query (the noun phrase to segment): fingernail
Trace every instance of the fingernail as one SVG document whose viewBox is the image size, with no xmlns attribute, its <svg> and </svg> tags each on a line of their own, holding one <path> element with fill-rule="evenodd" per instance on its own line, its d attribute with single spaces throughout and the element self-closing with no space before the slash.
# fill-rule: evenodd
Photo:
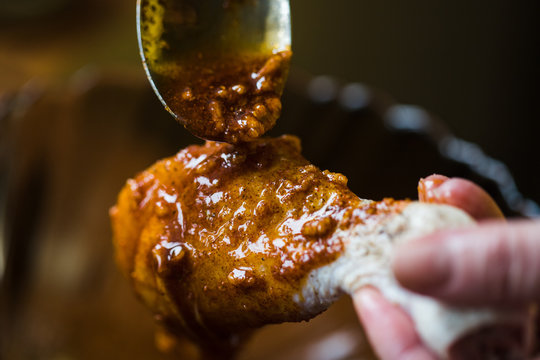
<svg viewBox="0 0 540 360">
<path fill-rule="evenodd" d="M 439 287 L 443 286 L 448 279 L 450 274 L 450 267 L 449 260 L 444 254 L 443 243 L 430 241 L 432 242 L 427 242 L 409 243 L 398 248 L 393 263 L 393 268 L 396 278 L 401 285 L 413 291 L 424 293 L 429 292 Z"/>
<path fill-rule="evenodd" d="M 418 186 L 418 190 L 419 200 L 425 202 L 435 202 L 438 198 L 437 189 L 450 178 L 442 175 L 434 174 L 424 179 L 420 179 Z"/>
<path fill-rule="evenodd" d="M 370 312 L 376 312 L 379 307 L 378 299 L 380 295 L 374 288 L 370 287 L 364 287 L 358 291 L 355 297 L 355 301 L 361 308 Z"/>
</svg>

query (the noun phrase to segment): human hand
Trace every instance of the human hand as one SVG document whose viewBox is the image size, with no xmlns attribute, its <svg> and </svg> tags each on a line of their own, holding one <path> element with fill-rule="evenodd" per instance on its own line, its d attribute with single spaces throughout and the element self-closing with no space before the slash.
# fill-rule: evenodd
<svg viewBox="0 0 540 360">
<path fill-rule="evenodd" d="M 540 299 L 540 222 L 505 222 L 482 222 L 478 227 L 468 229 L 441 231 L 410 243 L 398 249 L 394 264 L 395 276 L 402 285 L 414 291 L 460 305 L 511 305 L 517 307 Z M 434 355 L 422 344 L 408 315 L 397 306 L 388 302 L 376 289 L 364 288 L 357 292 L 353 298 L 357 310 L 375 350 L 382 359 L 435 359 Z M 471 182 L 461 179 L 449 179 L 436 174 L 421 181 L 419 187 L 420 201 L 450 204 L 462 208 L 478 220 L 503 217 L 501 212 L 487 193 Z"/>
</svg>

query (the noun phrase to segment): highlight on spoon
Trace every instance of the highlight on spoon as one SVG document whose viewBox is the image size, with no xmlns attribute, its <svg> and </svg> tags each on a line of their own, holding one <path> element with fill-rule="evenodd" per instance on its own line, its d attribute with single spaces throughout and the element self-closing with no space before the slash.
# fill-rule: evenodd
<svg viewBox="0 0 540 360">
<path fill-rule="evenodd" d="M 193 134 L 204 139 L 236 143 L 249 141 L 259 137 L 273 127 L 281 111 L 281 97 L 287 76 L 291 54 L 290 6 L 288 0 L 137 0 L 137 23 L 140 52 L 148 78 L 158 97 L 168 111 Z"/>
</svg>

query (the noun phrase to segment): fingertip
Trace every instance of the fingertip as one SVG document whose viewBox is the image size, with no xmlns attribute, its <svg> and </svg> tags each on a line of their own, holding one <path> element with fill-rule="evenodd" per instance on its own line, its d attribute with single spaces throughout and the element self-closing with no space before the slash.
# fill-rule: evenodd
<svg viewBox="0 0 540 360">
<path fill-rule="evenodd" d="M 418 360 L 432 360 L 434 358 L 430 351 L 424 346 L 417 334 L 413 323 L 410 317 L 398 306 L 391 303 L 377 290 L 371 287 L 364 287 L 355 294 L 353 296 L 354 305 L 364 326 L 367 335 L 377 354 L 381 359 Z"/>
<path fill-rule="evenodd" d="M 382 313 L 384 313 L 390 305 L 378 290 L 370 286 L 365 286 L 353 295 L 353 303 L 362 322 L 366 327 L 369 330 L 377 331 L 378 319 Z"/>
<path fill-rule="evenodd" d="M 488 193 L 479 186 L 469 180 L 458 178 L 452 178 L 447 181 L 436 190 L 439 194 L 439 198 L 443 203 L 461 208 L 470 215 L 477 220 L 493 218 L 503 218 L 504 216 L 498 206 Z"/>
<path fill-rule="evenodd" d="M 492 218 L 503 218 L 504 216 L 502 212 L 496 203 L 486 191 L 474 183 L 468 180 L 460 178 L 449 178 L 442 175 L 434 174 L 420 180 L 418 186 L 419 201 L 426 202 L 451 205 L 460 208 L 477 220 Z"/>
<path fill-rule="evenodd" d="M 381 294 L 374 288 L 370 286 L 365 286 L 356 293 L 353 299 L 356 306 L 361 312 L 365 312 L 369 313 L 376 312 L 381 306 L 380 301 L 384 300 Z"/>
</svg>

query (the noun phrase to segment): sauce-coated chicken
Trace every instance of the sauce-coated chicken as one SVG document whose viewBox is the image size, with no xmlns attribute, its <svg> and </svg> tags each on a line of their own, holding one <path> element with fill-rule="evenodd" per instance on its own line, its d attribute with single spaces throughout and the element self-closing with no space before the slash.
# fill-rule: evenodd
<svg viewBox="0 0 540 360">
<path fill-rule="evenodd" d="M 394 244 L 442 227 L 470 225 L 474 222 L 461 211 L 450 207 L 389 200 L 378 202 L 360 199 L 346 187 L 347 180 L 343 175 L 320 170 L 301 157 L 299 140 L 291 135 L 278 138 L 257 140 L 240 146 L 211 142 L 201 146 L 190 146 L 173 157 L 162 160 L 127 182 L 111 212 L 117 261 L 132 282 L 136 292 L 170 333 L 184 335 L 211 348 L 223 349 L 238 343 L 239 336 L 264 324 L 306 320 L 323 311 L 343 293 L 351 293 L 363 285 L 376 285 L 389 298 L 401 304 L 413 317 L 423 338 L 435 351 L 444 354 L 450 344 L 466 331 L 497 319 L 499 315 L 487 310 L 462 311 L 410 293 L 400 288 L 392 277 L 389 265 Z"/>
<path fill-rule="evenodd" d="M 380 203 L 361 200 L 347 189 L 344 175 L 319 171 L 301 156 L 299 140 L 290 136 L 269 140 L 261 140 L 238 147 L 222 143 L 208 142 L 203 146 L 190 146 L 173 157 L 159 162 L 127 183 L 112 214 L 117 259 L 122 269 L 131 277 L 136 290 L 150 307 L 162 315 L 164 322 L 175 327 L 186 327 L 193 336 L 225 338 L 233 333 L 265 324 L 308 319 L 315 314 L 302 311 L 291 295 L 299 291 L 307 273 L 315 268 L 333 261 L 343 248 L 343 243 L 331 236 L 337 228 L 346 228 L 367 218 L 372 219 L 402 205 L 391 201 Z"/>
</svg>

